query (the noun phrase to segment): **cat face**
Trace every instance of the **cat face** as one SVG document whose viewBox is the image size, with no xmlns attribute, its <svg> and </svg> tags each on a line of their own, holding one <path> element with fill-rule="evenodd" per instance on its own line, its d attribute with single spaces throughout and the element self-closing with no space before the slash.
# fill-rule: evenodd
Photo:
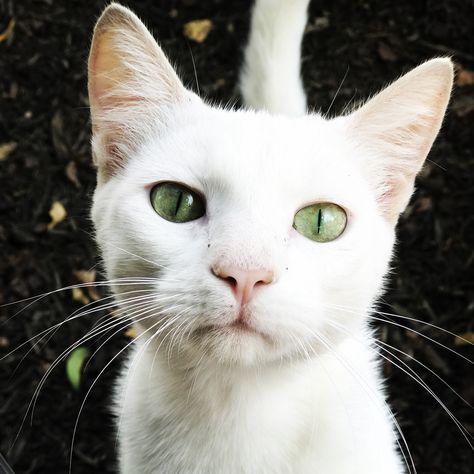
<svg viewBox="0 0 474 474">
<path fill-rule="evenodd" d="M 343 305 L 356 312 L 364 312 L 380 288 L 390 255 L 394 231 L 380 213 L 366 180 L 350 150 L 350 144 L 341 140 L 344 123 L 326 121 L 316 116 L 297 119 L 277 118 L 264 114 L 215 110 L 198 101 L 179 111 L 173 127 L 167 131 L 166 137 L 152 136 L 120 172 L 97 189 L 93 215 L 110 277 L 154 277 L 157 301 L 168 296 L 159 309 L 165 316 L 163 324 L 176 316 L 176 325 L 193 331 L 189 343 L 214 352 L 216 357 L 235 360 L 273 359 L 300 351 L 300 344 L 322 352 L 325 340 L 318 341 L 317 336 L 334 338 L 326 322 L 328 318 L 342 324 L 350 331 L 360 323 L 360 315 L 335 309 L 334 305 Z M 149 190 L 158 182 L 178 182 L 186 185 L 204 197 L 206 208 L 205 216 L 190 222 L 174 223 L 159 216 L 152 207 Z M 316 242 L 298 233 L 293 227 L 294 214 L 301 208 L 317 202 L 331 202 L 341 206 L 347 214 L 347 226 L 339 237 L 329 242 Z M 228 282 L 216 276 L 211 269 L 224 266 L 236 267 L 244 270 L 267 269 L 273 273 L 272 282 L 255 288 L 251 299 L 245 306 L 249 329 L 229 327 L 238 319 L 240 307 Z M 151 317 L 142 323 L 148 327 L 157 321 Z"/>
<path fill-rule="evenodd" d="M 297 118 L 275 117 L 264 112 L 236 111 L 210 107 L 184 88 L 150 34 L 132 13 L 116 5 L 98 21 L 91 54 L 89 83 L 94 134 L 93 149 L 100 176 L 92 213 L 109 278 L 150 278 L 140 286 L 148 305 L 137 311 L 129 307 L 145 338 L 169 353 L 193 364 L 205 358 L 227 364 L 253 364 L 320 355 L 363 326 L 365 315 L 382 289 L 394 242 L 394 226 L 413 189 L 413 181 L 438 130 L 449 95 L 452 71 L 448 60 L 435 60 L 413 71 L 351 115 L 328 121 L 315 114 Z M 315 203 L 333 203 L 340 207 L 347 219 L 343 232 L 333 240 L 321 243 L 299 233 L 293 225 L 296 212 Z M 204 215 L 191 221 L 175 223 L 161 216 L 154 208 L 150 194 L 159 183 L 177 183 L 193 191 L 204 206 Z M 119 286 L 113 289 L 124 304 L 135 287 Z M 250 288 L 242 298 L 242 287 Z"/>
</svg>

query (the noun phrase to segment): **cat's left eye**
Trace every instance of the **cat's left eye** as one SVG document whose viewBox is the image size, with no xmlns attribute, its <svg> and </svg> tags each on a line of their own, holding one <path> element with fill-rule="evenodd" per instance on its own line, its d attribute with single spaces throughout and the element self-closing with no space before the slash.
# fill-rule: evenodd
<svg viewBox="0 0 474 474">
<path fill-rule="evenodd" d="M 151 191 L 150 197 L 153 208 L 161 217 L 171 222 L 180 223 L 188 222 L 202 217 L 205 213 L 205 204 L 203 198 L 198 194 L 192 190 L 181 184 L 172 182 L 164 182 L 156 185 Z"/>
<path fill-rule="evenodd" d="M 331 203 L 317 203 L 301 209 L 295 214 L 293 226 L 300 234 L 316 242 L 328 242 L 334 240 L 342 234 L 346 226 L 347 218 L 345 211 L 338 205 Z"/>
</svg>

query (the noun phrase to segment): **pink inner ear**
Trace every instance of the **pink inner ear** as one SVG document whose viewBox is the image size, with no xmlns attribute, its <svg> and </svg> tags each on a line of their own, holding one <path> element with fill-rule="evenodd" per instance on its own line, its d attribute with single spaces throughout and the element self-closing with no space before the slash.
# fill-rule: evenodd
<svg viewBox="0 0 474 474">
<path fill-rule="evenodd" d="M 143 100 L 141 97 L 122 94 L 114 94 L 114 90 L 121 89 L 126 82 L 130 80 L 130 72 L 124 67 L 123 60 L 118 57 L 116 52 L 112 46 L 113 40 L 110 34 L 102 33 L 96 40 L 89 62 L 89 94 L 92 101 L 96 107 L 108 109 L 117 106 L 125 106 L 130 103 L 135 103 Z"/>
<path fill-rule="evenodd" d="M 413 191 L 413 184 L 415 175 L 409 176 L 401 174 L 397 176 L 392 176 L 387 179 L 384 184 L 384 189 L 377 199 L 379 205 L 382 210 L 383 214 L 389 222 L 396 223 L 399 215 L 405 208 L 408 203 Z"/>
<path fill-rule="evenodd" d="M 97 51 L 98 47 L 96 45 L 91 52 L 89 59 L 89 67 L 88 76 L 89 80 L 88 82 L 89 96 L 90 100 L 97 101 L 98 99 L 98 93 L 96 83 L 97 58 L 98 56 Z"/>
<path fill-rule="evenodd" d="M 98 33 L 94 39 L 93 48 L 89 60 L 89 94 L 91 101 L 91 106 L 103 105 L 103 98 L 109 93 L 114 84 L 105 76 L 118 69 L 118 66 L 115 53 L 110 46 L 111 39 L 107 33 Z"/>
</svg>

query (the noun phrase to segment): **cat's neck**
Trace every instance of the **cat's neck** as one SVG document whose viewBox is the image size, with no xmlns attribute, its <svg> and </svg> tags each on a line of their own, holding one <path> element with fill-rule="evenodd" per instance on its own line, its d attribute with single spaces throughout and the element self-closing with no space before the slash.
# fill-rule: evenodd
<svg viewBox="0 0 474 474">
<path fill-rule="evenodd" d="M 297 360 L 251 367 L 227 366 L 205 360 L 197 365 L 186 368 L 169 360 L 165 352 L 157 354 L 149 347 L 143 354 L 141 362 L 137 367 L 136 383 L 140 385 L 146 400 L 154 400 L 158 399 L 167 412 L 173 412 L 176 420 L 188 420 L 194 418 L 208 417 L 210 423 L 219 424 L 220 417 L 246 417 L 253 413 L 252 417 L 257 416 L 259 411 L 264 409 L 265 403 L 279 406 L 282 402 L 290 406 L 300 405 L 314 390 L 307 390 L 313 382 L 318 364 L 316 360 Z M 152 414 L 156 408 L 149 406 L 149 410 Z"/>
<path fill-rule="evenodd" d="M 380 382 L 374 370 L 374 354 L 367 348 L 372 344 L 368 335 L 366 347 L 354 340 L 348 339 L 329 353 L 314 358 L 302 359 L 256 367 L 232 367 L 206 362 L 185 369 L 174 365 L 164 350 L 156 352 L 152 346 L 140 353 L 145 344 L 139 340 L 130 360 L 130 377 L 123 377 L 117 391 L 117 413 L 127 430 L 124 442 L 133 447 L 131 454 L 138 449 L 155 456 L 156 465 L 165 466 L 165 472 L 221 472 L 224 464 L 229 472 L 267 473 L 306 472 L 379 472 L 373 469 L 352 469 L 343 455 L 323 464 L 329 444 L 337 446 L 337 452 L 348 452 L 354 448 L 354 439 L 359 439 L 361 446 L 374 446 L 374 440 L 390 438 L 384 445 L 391 446 L 391 428 L 384 421 L 388 414 L 379 390 Z M 175 468 L 183 459 L 189 469 Z M 342 463 L 338 469 L 332 469 L 334 460 Z M 388 457 L 387 451 L 381 451 L 380 458 Z M 199 471 L 190 469 L 199 463 Z M 313 461 L 318 459 L 317 470 Z M 388 469 L 390 473 L 401 472 Z"/>
</svg>

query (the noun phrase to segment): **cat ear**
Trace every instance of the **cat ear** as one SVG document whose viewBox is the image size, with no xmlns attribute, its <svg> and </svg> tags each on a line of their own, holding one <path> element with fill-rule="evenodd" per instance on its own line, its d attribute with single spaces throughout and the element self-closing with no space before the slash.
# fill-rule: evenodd
<svg viewBox="0 0 474 474">
<path fill-rule="evenodd" d="M 88 81 L 93 137 L 92 143 L 94 159 L 99 169 L 109 175 L 122 166 L 126 159 L 143 140 L 143 136 L 147 133 L 147 128 L 156 127 L 156 122 L 166 122 L 166 118 L 173 106 L 189 98 L 190 94 L 184 87 L 161 49 L 151 34 L 137 16 L 125 7 L 112 3 L 105 10 L 96 24 L 88 64 Z"/>
<path fill-rule="evenodd" d="M 449 99 L 453 81 L 453 66 L 451 60 L 444 58 L 438 58 L 426 62 L 399 79 L 349 116 L 349 131 L 354 142 L 365 158 L 364 165 L 369 174 L 369 178 L 376 187 L 377 197 L 383 213 L 389 222 L 396 223 L 399 215 L 405 208 L 413 191 L 415 177 L 420 170 L 440 128 Z"/>
</svg>

